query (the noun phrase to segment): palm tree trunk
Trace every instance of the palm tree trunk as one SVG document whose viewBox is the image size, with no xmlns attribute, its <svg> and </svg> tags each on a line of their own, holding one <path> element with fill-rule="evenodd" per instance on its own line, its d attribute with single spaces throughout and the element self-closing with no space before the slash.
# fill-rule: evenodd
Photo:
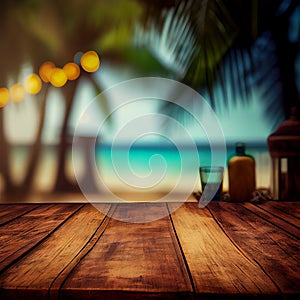
<svg viewBox="0 0 300 300">
<path fill-rule="evenodd" d="M 42 96 L 42 102 L 40 110 L 40 114 L 39 125 L 36 137 L 30 153 L 30 156 L 28 160 L 27 171 L 26 171 L 24 179 L 20 187 L 21 191 L 25 194 L 27 194 L 31 190 L 34 178 L 38 164 L 41 152 L 42 144 L 42 135 L 44 127 L 46 111 L 46 106 L 49 87 L 49 85 L 46 85 L 46 87 Z"/>
<path fill-rule="evenodd" d="M 76 91 L 78 81 L 69 81 L 66 85 L 63 90 L 65 97 L 66 102 L 66 106 L 63 123 L 62 125 L 59 145 L 58 148 L 58 160 L 57 171 L 55 179 L 54 189 L 53 192 L 66 192 L 79 191 L 79 187 L 76 183 L 72 183 L 68 178 L 66 173 L 67 157 L 67 152 L 70 145 L 69 137 L 68 132 L 68 126 L 74 100 L 74 96 Z"/>
<path fill-rule="evenodd" d="M 5 194 L 9 194 L 13 192 L 14 190 L 14 185 L 11 176 L 9 163 L 10 161 L 10 148 L 4 132 L 4 108 L 0 109 L 0 161 L 0 175 L 2 175 L 4 186 L 4 192 Z"/>
</svg>

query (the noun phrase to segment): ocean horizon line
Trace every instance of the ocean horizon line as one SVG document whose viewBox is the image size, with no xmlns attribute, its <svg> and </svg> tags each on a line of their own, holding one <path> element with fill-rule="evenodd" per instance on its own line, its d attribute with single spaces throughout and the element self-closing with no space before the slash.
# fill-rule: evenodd
<svg viewBox="0 0 300 300">
<path fill-rule="evenodd" d="M 136 142 L 132 143 L 124 141 L 116 142 L 104 141 L 106 142 L 96 141 L 96 148 L 106 148 L 117 147 L 118 149 L 122 149 L 130 147 L 136 149 L 175 149 L 178 147 L 185 149 L 193 149 L 195 146 L 199 149 L 203 148 L 207 149 L 210 148 L 210 144 L 207 142 L 195 142 L 195 144 L 188 143 L 182 142 L 171 142 L 167 143 L 155 141 L 140 142 Z M 225 144 L 226 148 L 235 148 L 236 143 L 244 143 L 247 148 L 263 148 L 263 149 L 267 148 L 267 140 L 246 140 L 238 139 L 235 141 L 226 141 Z M 26 148 L 34 146 L 30 143 L 11 143 L 10 146 L 18 148 Z M 59 143 L 51 142 L 52 143 L 46 142 L 47 143 L 42 143 L 42 147 L 51 148 L 57 148 L 59 145 Z M 219 141 L 214 141 L 213 144 L 216 147 L 224 147 L 223 143 L 217 142 Z M 69 145 L 71 146 L 72 143 L 68 142 Z"/>
</svg>

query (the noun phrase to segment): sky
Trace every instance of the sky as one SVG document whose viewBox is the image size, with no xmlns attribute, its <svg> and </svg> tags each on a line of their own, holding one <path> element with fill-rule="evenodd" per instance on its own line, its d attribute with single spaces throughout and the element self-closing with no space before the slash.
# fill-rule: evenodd
<svg viewBox="0 0 300 300">
<path fill-rule="evenodd" d="M 265 142 L 269 134 L 275 130 L 274 125 L 265 116 L 264 100 L 260 92 L 253 87 L 248 103 L 239 99 L 230 99 L 225 108 L 221 90 L 216 87 L 214 93 L 221 96 L 214 100 L 218 103 L 214 111 L 222 129 L 227 142 L 232 143 L 237 141 L 256 142 Z M 135 135 L 134 128 L 147 132 L 155 132 L 156 134 L 144 136 L 143 141 L 159 141 L 159 134 L 170 135 L 175 139 L 181 140 L 183 136 L 175 130 L 166 131 L 154 118 L 148 118 L 146 123 L 142 118 L 136 118 L 142 113 L 150 115 L 159 113 L 157 102 L 144 100 L 135 102 L 135 104 L 119 107 L 122 103 L 122 97 L 109 99 L 110 108 L 113 112 L 113 127 L 104 126 L 101 138 L 109 142 L 127 124 L 135 118 L 135 125 L 122 132 L 123 137 L 119 136 L 120 142 L 132 139 Z M 19 104 L 9 103 L 5 109 L 5 128 L 8 138 L 12 143 L 27 144 L 33 142 L 38 126 L 39 116 L 34 97 L 27 94 L 25 100 Z M 43 136 L 44 143 L 55 143 L 58 139 L 59 131 L 64 113 L 63 101 L 59 89 L 53 87 L 47 103 L 47 111 Z M 130 67 L 116 66 L 107 61 L 102 61 L 100 68 L 95 75 L 96 80 L 100 82 L 104 90 L 112 87 L 121 82 L 134 78 L 136 75 Z M 95 96 L 88 82 L 81 80 L 75 99 L 75 104 L 71 115 L 70 128 L 75 128 L 81 115 L 89 104 L 95 100 Z M 99 123 L 99 119 L 104 117 L 100 108 L 95 107 L 94 113 L 86 118 L 86 123 L 82 128 L 85 134 L 89 134 L 93 128 L 95 123 Z M 170 59 L 170 66 L 177 62 L 171 57 L 165 41 L 162 36 L 163 41 L 158 39 L 160 47 L 154 43 L 156 50 L 167 63 Z M 300 8 L 298 8 L 291 21 L 292 28 L 289 39 L 294 40 L 299 39 L 299 19 Z M 196 141 L 201 141 L 205 132 L 192 120 L 188 125 L 188 131 Z M 29 66 L 25 66 L 20 73 L 20 82 L 33 71 Z M 201 109 L 196 105 L 190 109 L 197 116 L 201 116 Z M 300 58 L 299 54 L 296 66 L 296 75 L 300 84 L 299 70 Z M 151 87 L 143 87 L 146 96 L 151 91 Z M 183 102 L 184 106 L 189 104 Z M 157 51 L 161 49 L 162 53 Z"/>
<path fill-rule="evenodd" d="M 122 106 L 123 97 L 115 97 L 109 100 L 109 104 L 112 111 L 113 123 L 112 127 L 104 126 L 101 130 L 102 139 L 108 142 L 123 128 L 133 120 L 133 124 L 123 131 L 121 136 L 119 136 L 120 142 L 130 141 L 135 136 L 134 127 L 147 133 L 152 131 L 156 134 L 149 134 L 141 140 L 154 142 L 160 140 L 158 135 L 171 135 L 173 139 L 181 140 L 180 134 L 176 134 L 176 130 L 166 132 L 159 122 L 155 122 L 155 116 L 158 112 L 158 101 L 149 101 L 146 96 L 149 95 L 151 87 L 144 86 L 145 99 L 140 99 L 133 104 Z M 247 104 L 243 104 L 237 100 L 237 104 L 229 103 L 228 107 L 218 106 L 215 110 L 215 114 L 219 121 L 225 137 L 226 141 L 230 143 L 238 141 L 265 141 L 268 136 L 272 131 L 272 126 L 264 116 L 264 108 L 258 100 L 257 92 L 253 90 L 253 99 Z M 25 100 L 18 105 L 11 103 L 6 107 L 5 122 L 7 135 L 11 142 L 24 144 L 31 143 L 35 136 L 39 118 L 38 111 L 34 102 L 38 100 L 27 94 Z M 64 111 L 62 99 L 59 89 L 55 88 L 52 91 L 48 100 L 44 134 L 43 139 L 44 143 L 54 143 L 58 138 L 58 133 L 62 120 Z M 100 68 L 95 75 L 105 90 L 129 79 L 136 78 L 130 69 L 123 69 L 117 68 L 108 63 L 103 62 Z M 71 118 L 71 127 L 75 128 L 78 123 L 81 114 L 85 111 L 89 104 L 95 101 L 95 96 L 88 82 L 83 80 L 76 95 L 74 107 Z M 104 117 L 100 107 L 94 106 L 95 110 L 84 128 L 86 132 L 82 134 L 90 134 L 93 128 L 95 123 L 99 123 Z M 193 119 L 188 125 L 184 125 L 192 136 L 195 141 L 201 140 L 205 134 Z M 190 110 L 197 116 L 201 115 L 201 108 L 196 106 Z M 136 118 L 136 116 L 141 116 L 141 112 L 146 115 L 153 114 L 152 120 L 148 115 L 147 122 L 142 118 Z M 20 76 L 25 76 L 31 70 L 26 66 Z"/>
</svg>

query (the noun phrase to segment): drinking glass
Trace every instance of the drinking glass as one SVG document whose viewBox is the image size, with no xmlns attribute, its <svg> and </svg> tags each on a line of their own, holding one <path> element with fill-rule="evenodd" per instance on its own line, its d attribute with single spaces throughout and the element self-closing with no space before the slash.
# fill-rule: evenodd
<svg viewBox="0 0 300 300">
<path fill-rule="evenodd" d="M 223 181 L 224 167 L 218 166 L 204 166 L 199 168 L 200 174 L 200 178 L 202 189 L 202 197 L 205 197 L 202 200 L 209 202 L 210 201 L 220 201 L 222 190 Z"/>
</svg>

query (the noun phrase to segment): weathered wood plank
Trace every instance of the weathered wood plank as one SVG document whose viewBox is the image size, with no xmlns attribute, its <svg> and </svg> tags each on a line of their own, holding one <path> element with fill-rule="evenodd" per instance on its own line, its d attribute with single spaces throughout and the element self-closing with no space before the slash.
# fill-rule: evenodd
<svg viewBox="0 0 300 300">
<path fill-rule="evenodd" d="M 140 203 L 118 204 L 114 214 L 107 227 L 105 231 L 92 250 L 76 267 L 67 279 L 61 290 L 61 298 L 66 299 L 101 299 L 137 299 L 177 299 L 181 297 L 192 297 L 192 288 L 188 273 L 168 216 L 151 222 L 135 223 L 141 216 L 147 217 L 151 220 L 153 216 L 168 215 L 166 204 L 162 203 L 150 204 Z"/>
<path fill-rule="evenodd" d="M 36 204 L 20 204 L 16 205 L 12 204 L 1 204 L 0 207 L 0 226 L 21 216 L 34 209 L 38 207 L 38 205 Z"/>
<path fill-rule="evenodd" d="M 0 227 L 0 273 L 14 261 L 23 255 L 28 251 L 34 247 L 50 234 L 55 228 L 61 224 L 71 215 L 83 205 L 63 204 L 51 204 L 49 205 L 42 205 L 35 209 L 11 222 L 7 223 Z"/>
<path fill-rule="evenodd" d="M 33 299 L 48 299 L 48 291 L 51 285 L 59 275 L 80 253 L 91 238 L 104 219 L 105 215 L 101 213 L 91 205 L 87 204 L 77 212 L 45 240 L 32 251 L 23 258 L 13 265 L 0 276 L 0 299 L 21 299 L 29 297 Z M 108 210 L 110 205 L 106 205 Z"/>
<path fill-rule="evenodd" d="M 109 222 L 110 218 L 102 215 L 102 219 L 101 226 L 99 226 L 91 238 L 84 247 L 64 269 L 62 272 L 61 271 L 51 284 L 50 289 L 48 295 L 48 300 L 54 300 L 59 299 L 59 295 L 60 289 L 66 278 L 80 261 L 94 246 L 103 233 L 107 226 Z M 115 209 L 115 205 L 111 205 L 111 208 L 107 205 L 103 204 L 94 204 L 93 206 L 101 212 L 105 212 L 107 216 L 111 215 Z"/>
<path fill-rule="evenodd" d="M 274 284 L 255 262 L 241 252 L 224 233 L 206 208 L 200 209 L 197 203 L 189 203 L 184 205 L 172 213 L 171 217 L 189 267 L 190 268 L 196 291 L 199 298 L 207 296 L 219 295 L 221 298 L 226 296 L 230 298 L 238 296 L 242 298 L 248 295 L 271 294 L 275 294 L 279 292 Z"/>
<path fill-rule="evenodd" d="M 120 204 L 114 215 L 117 219 L 104 218 L 100 221 L 97 211 L 89 205 L 69 204 L 40 205 L 31 211 L 24 214 L 19 206 L 20 215 L 9 220 L 0 229 L 0 267 L 0 274 L 0 299 L 58 299 L 99 299 L 101 294 L 101 299 L 151 299 L 206 298 L 217 296 L 227 299 L 264 296 L 273 298 L 281 296 L 273 281 L 285 295 L 296 298 L 300 295 L 299 278 L 299 240 L 288 234 L 288 229 L 295 237 L 299 231 L 290 215 L 297 219 L 297 209 L 283 209 L 296 203 L 277 209 L 276 203 L 271 205 L 271 214 L 267 211 L 269 207 L 263 204 L 256 207 L 251 204 L 210 203 L 208 209 L 200 210 L 196 203 L 188 203 L 173 213 L 172 218 L 194 282 L 192 285 L 171 224 L 167 216 L 166 204 L 136 204 Z M 138 224 L 134 222 L 150 221 L 156 218 L 158 221 Z M 109 206 L 104 204 L 100 211 L 105 211 Z M 192 295 L 194 283 L 196 295 Z M 10 212 L 8 208 L 2 216 Z M 265 274 L 265 283 L 261 282 Z"/>
<path fill-rule="evenodd" d="M 288 222 L 299 228 L 300 228 L 300 202 L 285 202 L 275 201 L 272 201 L 257 205 L 263 209 Z"/>
<path fill-rule="evenodd" d="M 236 244 L 239 247 L 253 259 L 260 264 L 265 271 L 276 284 L 284 294 L 300 295 L 300 261 L 299 254 L 300 244 L 299 240 L 289 235 L 284 231 L 267 221 L 252 213 L 240 204 L 233 205 L 229 203 L 221 203 L 210 203 L 209 209 L 226 233 Z"/>
<path fill-rule="evenodd" d="M 266 203 L 264 203 L 268 206 L 271 206 L 277 209 L 285 212 L 290 215 L 294 216 L 299 219 L 300 219 L 300 202 L 293 202 L 275 201 L 270 201 Z M 262 206 L 265 204 L 260 205 Z"/>
<path fill-rule="evenodd" d="M 264 209 L 259 206 L 249 203 L 245 203 L 242 205 L 251 211 L 269 222 L 280 228 L 289 234 L 292 235 L 297 238 L 300 239 L 300 228 L 294 225 L 289 222 L 289 218 L 286 217 L 286 215 L 282 215 L 279 211 L 279 215 L 281 215 L 281 217 L 278 216 L 273 214 L 266 210 L 266 206 Z"/>
</svg>

